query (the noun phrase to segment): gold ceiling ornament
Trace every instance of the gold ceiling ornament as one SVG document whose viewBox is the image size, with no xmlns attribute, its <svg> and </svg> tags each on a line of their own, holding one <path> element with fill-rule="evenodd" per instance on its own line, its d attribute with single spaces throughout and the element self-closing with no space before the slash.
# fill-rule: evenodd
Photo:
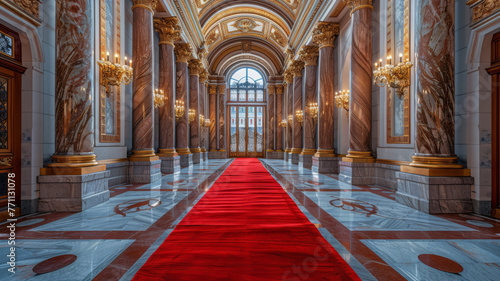
<svg viewBox="0 0 500 281">
<path fill-rule="evenodd" d="M 346 0 L 346 5 L 350 7 L 351 9 L 351 15 L 356 11 L 361 9 L 368 8 L 373 10 L 373 7 L 372 0 Z"/>
<path fill-rule="evenodd" d="M 493 13 L 494 12 L 498 10 L 500 10 L 500 1 L 496 0 L 471 0 L 466 3 L 466 4 L 470 6 L 473 10 L 473 22 L 477 22 Z"/>
<path fill-rule="evenodd" d="M 207 82 L 209 73 L 208 72 L 205 68 L 202 68 L 201 73 L 200 71 L 199 79 L 200 83 L 204 83 Z"/>
<path fill-rule="evenodd" d="M 133 0 L 133 3 L 132 10 L 136 8 L 144 8 L 149 10 L 153 13 L 156 8 L 157 4 L 157 0 Z"/>
<path fill-rule="evenodd" d="M 240 31 L 245 33 L 249 32 L 253 30 L 258 26 L 256 22 L 252 19 L 248 18 L 243 18 L 238 20 L 231 25 Z"/>
<path fill-rule="evenodd" d="M 319 51 L 319 47 L 314 45 L 310 45 L 312 46 L 304 46 L 299 53 L 300 58 L 299 59 L 305 63 L 305 66 L 312 65 L 317 65 L 318 61 Z"/>
<path fill-rule="evenodd" d="M 283 47 L 286 45 L 287 41 L 286 39 L 278 30 L 274 29 L 272 33 L 271 31 L 270 37 Z"/>
<path fill-rule="evenodd" d="M 201 60 L 197 59 L 191 59 L 188 64 L 189 72 L 190 77 L 192 75 L 200 76 L 201 73 L 204 68 L 202 63 Z"/>
<path fill-rule="evenodd" d="M 8 0 L 4 1 L 0 1 L 0 5 L 3 6 L 9 10 L 23 19 L 31 23 L 37 27 L 41 25 L 41 21 L 39 15 L 39 5 L 42 3 L 41 0 Z"/>
<path fill-rule="evenodd" d="M 296 10 L 299 6 L 300 5 L 300 1 L 298 0 L 285 0 L 285 2 L 289 5 L 292 10 Z"/>
<path fill-rule="evenodd" d="M 250 41 L 243 41 L 242 44 L 242 52 L 245 53 L 250 53 L 252 49 L 252 42 Z"/>
<path fill-rule="evenodd" d="M 286 70 L 283 74 L 284 79 L 285 83 L 289 84 L 293 83 L 293 75 L 290 70 L 290 68 Z"/>
<path fill-rule="evenodd" d="M 176 62 L 183 62 L 187 63 L 192 53 L 192 49 L 189 43 L 175 43 L 174 54 L 175 52 L 176 58 Z"/>
<path fill-rule="evenodd" d="M 290 66 L 290 70 L 292 74 L 294 77 L 298 77 L 302 76 L 302 70 L 303 70 L 305 65 L 303 61 L 298 60 L 294 60 L 291 64 Z"/>
<path fill-rule="evenodd" d="M 339 35 L 340 31 L 340 26 L 338 23 L 328 22 L 319 22 L 316 27 L 313 31 L 313 41 L 314 43 L 319 45 L 319 48 L 330 47 L 334 47 L 334 41 L 337 35 Z"/>
<path fill-rule="evenodd" d="M 181 27 L 178 23 L 178 19 L 175 17 L 167 17 L 163 18 L 154 18 L 153 21 L 155 30 L 159 33 L 160 39 L 159 44 L 168 44 L 174 46 L 174 42 L 180 39 L 181 33 Z"/>
<path fill-rule="evenodd" d="M 218 28 L 216 28 L 211 32 L 210 32 L 208 36 L 206 38 L 206 45 L 210 46 L 211 45 L 217 41 L 217 40 L 221 38 L 220 36 L 220 32 Z"/>
<path fill-rule="evenodd" d="M 217 85 L 210 85 L 209 90 L 209 94 L 217 94 Z"/>
</svg>

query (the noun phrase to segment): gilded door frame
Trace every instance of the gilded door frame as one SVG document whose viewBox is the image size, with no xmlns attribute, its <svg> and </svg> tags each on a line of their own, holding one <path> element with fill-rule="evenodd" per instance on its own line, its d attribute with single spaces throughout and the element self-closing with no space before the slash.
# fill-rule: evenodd
<svg viewBox="0 0 500 281">
<path fill-rule="evenodd" d="M 227 144 L 228 157 L 231 158 L 243 157 L 252 158 L 261 158 L 265 157 L 266 149 L 267 149 L 266 144 L 267 127 L 265 125 L 267 121 L 267 105 L 264 103 L 248 103 L 235 102 L 227 104 L 226 124 L 229 124 L 226 127 Z M 255 152 L 251 155 L 248 154 L 248 107 L 262 107 L 263 111 L 263 121 L 262 148 L 262 152 Z M 237 107 L 237 115 L 236 119 L 240 118 L 238 117 L 238 112 L 239 107 L 246 107 L 246 113 L 245 124 L 246 128 L 245 133 L 245 152 L 243 153 L 237 151 L 232 153 L 231 148 L 231 114 L 230 107 Z M 237 119 L 236 123 L 237 125 L 236 138 L 239 142 L 239 123 Z M 257 134 L 255 132 L 255 139 Z M 257 114 L 257 111 L 254 113 Z M 238 142 L 237 147 L 238 149 Z"/>
</svg>

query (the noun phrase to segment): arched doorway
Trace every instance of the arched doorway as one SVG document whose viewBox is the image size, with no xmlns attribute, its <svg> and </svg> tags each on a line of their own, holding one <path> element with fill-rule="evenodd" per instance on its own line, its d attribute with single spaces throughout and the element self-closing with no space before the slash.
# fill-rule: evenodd
<svg viewBox="0 0 500 281">
<path fill-rule="evenodd" d="M 227 100 L 228 114 L 229 157 L 264 157 L 265 149 L 265 114 L 266 110 L 265 83 L 263 76 L 259 71 L 254 68 L 248 67 L 243 67 L 234 72 L 229 80 L 230 93 Z"/>
</svg>

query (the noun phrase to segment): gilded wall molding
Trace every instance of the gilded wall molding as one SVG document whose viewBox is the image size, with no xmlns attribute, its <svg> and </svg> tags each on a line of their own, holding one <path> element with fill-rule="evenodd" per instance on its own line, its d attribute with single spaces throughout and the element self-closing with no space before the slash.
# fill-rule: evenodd
<svg viewBox="0 0 500 281">
<path fill-rule="evenodd" d="M 466 3 L 473 9 L 473 21 L 474 23 L 479 21 L 493 13 L 499 10 L 500 10 L 500 1 L 496 0 L 471 0 Z"/>
<path fill-rule="evenodd" d="M 313 41 L 314 43 L 319 45 L 319 48 L 332 47 L 334 47 L 334 42 L 335 38 L 339 35 L 340 31 L 340 26 L 338 23 L 328 22 L 319 22 L 316 27 L 313 31 Z"/>
<path fill-rule="evenodd" d="M 41 25 L 41 21 L 39 17 L 39 6 L 42 2 L 39 0 L 1 0 L 0 4 L 23 19 L 34 25 L 38 27 Z"/>
<path fill-rule="evenodd" d="M 181 33 L 181 28 L 176 17 L 167 17 L 163 18 L 154 18 L 153 21 L 155 30 L 159 33 L 160 39 L 159 44 L 168 44 L 174 46 L 174 42 L 180 39 Z"/>
<path fill-rule="evenodd" d="M 176 62 L 181 62 L 188 63 L 188 61 L 190 58 L 192 54 L 192 49 L 189 43 L 175 43 L 174 54 L 175 52 L 176 58 Z"/>
</svg>

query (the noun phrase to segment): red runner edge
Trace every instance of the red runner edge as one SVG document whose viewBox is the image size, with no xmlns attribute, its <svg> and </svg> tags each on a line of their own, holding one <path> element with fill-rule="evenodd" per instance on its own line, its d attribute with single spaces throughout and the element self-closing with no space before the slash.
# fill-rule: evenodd
<svg viewBox="0 0 500 281">
<path fill-rule="evenodd" d="M 132 280 L 288 280 L 292 281 L 307 280 L 360 280 L 354 271 L 322 236 L 315 226 L 311 223 L 280 185 L 257 159 L 238 158 L 233 162 L 140 269 Z"/>
</svg>

